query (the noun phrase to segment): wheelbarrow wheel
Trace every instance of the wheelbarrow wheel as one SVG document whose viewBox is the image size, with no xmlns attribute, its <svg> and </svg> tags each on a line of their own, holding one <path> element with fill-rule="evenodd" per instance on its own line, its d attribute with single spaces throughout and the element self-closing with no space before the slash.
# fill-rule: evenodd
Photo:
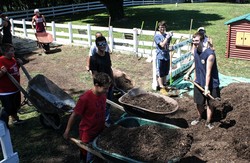
<svg viewBox="0 0 250 163">
<path fill-rule="evenodd" d="M 52 123 L 57 127 L 59 128 L 60 126 L 60 116 L 57 114 L 45 114 L 46 116 L 51 122 L 49 122 L 49 121 L 45 119 L 45 118 L 41 113 L 40 117 L 40 121 L 43 126 L 47 128 L 53 128 L 52 124 L 50 123 Z"/>
</svg>

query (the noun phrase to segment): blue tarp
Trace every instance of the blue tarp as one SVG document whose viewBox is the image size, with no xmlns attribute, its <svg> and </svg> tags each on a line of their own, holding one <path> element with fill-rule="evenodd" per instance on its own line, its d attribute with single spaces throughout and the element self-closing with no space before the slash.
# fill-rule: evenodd
<svg viewBox="0 0 250 163">
<path fill-rule="evenodd" d="M 183 76 L 181 76 L 181 77 L 175 80 L 174 81 L 172 85 L 171 86 L 175 87 L 180 90 L 180 95 L 184 93 L 186 93 L 192 96 L 193 94 L 193 84 L 191 82 L 187 81 L 185 81 L 183 80 Z M 236 83 L 243 82 L 250 83 L 250 79 L 248 78 L 238 77 L 234 77 L 228 76 L 221 74 L 219 74 L 220 84 L 220 88 L 222 88 L 226 86 L 227 86 L 232 83 Z M 191 74 L 191 79 L 193 76 L 193 74 Z"/>
</svg>

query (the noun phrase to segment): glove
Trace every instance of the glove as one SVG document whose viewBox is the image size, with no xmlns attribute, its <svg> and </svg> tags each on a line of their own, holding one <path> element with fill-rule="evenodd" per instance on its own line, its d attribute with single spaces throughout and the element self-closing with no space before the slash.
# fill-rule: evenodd
<svg viewBox="0 0 250 163">
<path fill-rule="evenodd" d="M 190 78 L 190 74 L 185 74 L 183 78 L 185 81 L 189 80 Z"/>
<path fill-rule="evenodd" d="M 209 91 L 207 86 L 205 86 L 204 94 L 206 97 L 209 93 L 210 95 L 210 91 Z"/>
</svg>

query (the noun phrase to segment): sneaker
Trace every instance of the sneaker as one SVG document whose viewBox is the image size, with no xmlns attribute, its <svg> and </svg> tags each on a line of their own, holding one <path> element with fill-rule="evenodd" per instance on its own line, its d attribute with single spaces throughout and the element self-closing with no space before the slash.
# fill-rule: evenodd
<svg viewBox="0 0 250 163">
<path fill-rule="evenodd" d="M 25 122 L 22 120 L 16 120 L 12 122 L 14 123 L 12 124 L 16 125 L 23 124 Z"/>
<path fill-rule="evenodd" d="M 209 128 L 210 130 L 214 128 L 214 127 L 215 126 L 210 123 L 206 122 L 205 126 Z"/>
<path fill-rule="evenodd" d="M 193 120 L 191 123 L 191 125 L 197 125 L 201 120 L 201 118 L 200 118 Z"/>
<path fill-rule="evenodd" d="M 168 93 L 165 88 L 161 88 L 160 91 L 160 93 L 167 96 L 168 94 Z"/>
</svg>

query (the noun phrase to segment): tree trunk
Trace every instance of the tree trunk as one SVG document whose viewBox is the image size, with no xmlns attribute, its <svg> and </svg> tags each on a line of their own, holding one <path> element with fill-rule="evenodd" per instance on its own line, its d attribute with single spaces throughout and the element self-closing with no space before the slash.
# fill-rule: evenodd
<svg viewBox="0 0 250 163">
<path fill-rule="evenodd" d="M 100 0 L 106 7 L 108 11 L 110 16 L 111 16 L 111 21 L 118 21 L 124 18 L 123 0 Z"/>
</svg>

